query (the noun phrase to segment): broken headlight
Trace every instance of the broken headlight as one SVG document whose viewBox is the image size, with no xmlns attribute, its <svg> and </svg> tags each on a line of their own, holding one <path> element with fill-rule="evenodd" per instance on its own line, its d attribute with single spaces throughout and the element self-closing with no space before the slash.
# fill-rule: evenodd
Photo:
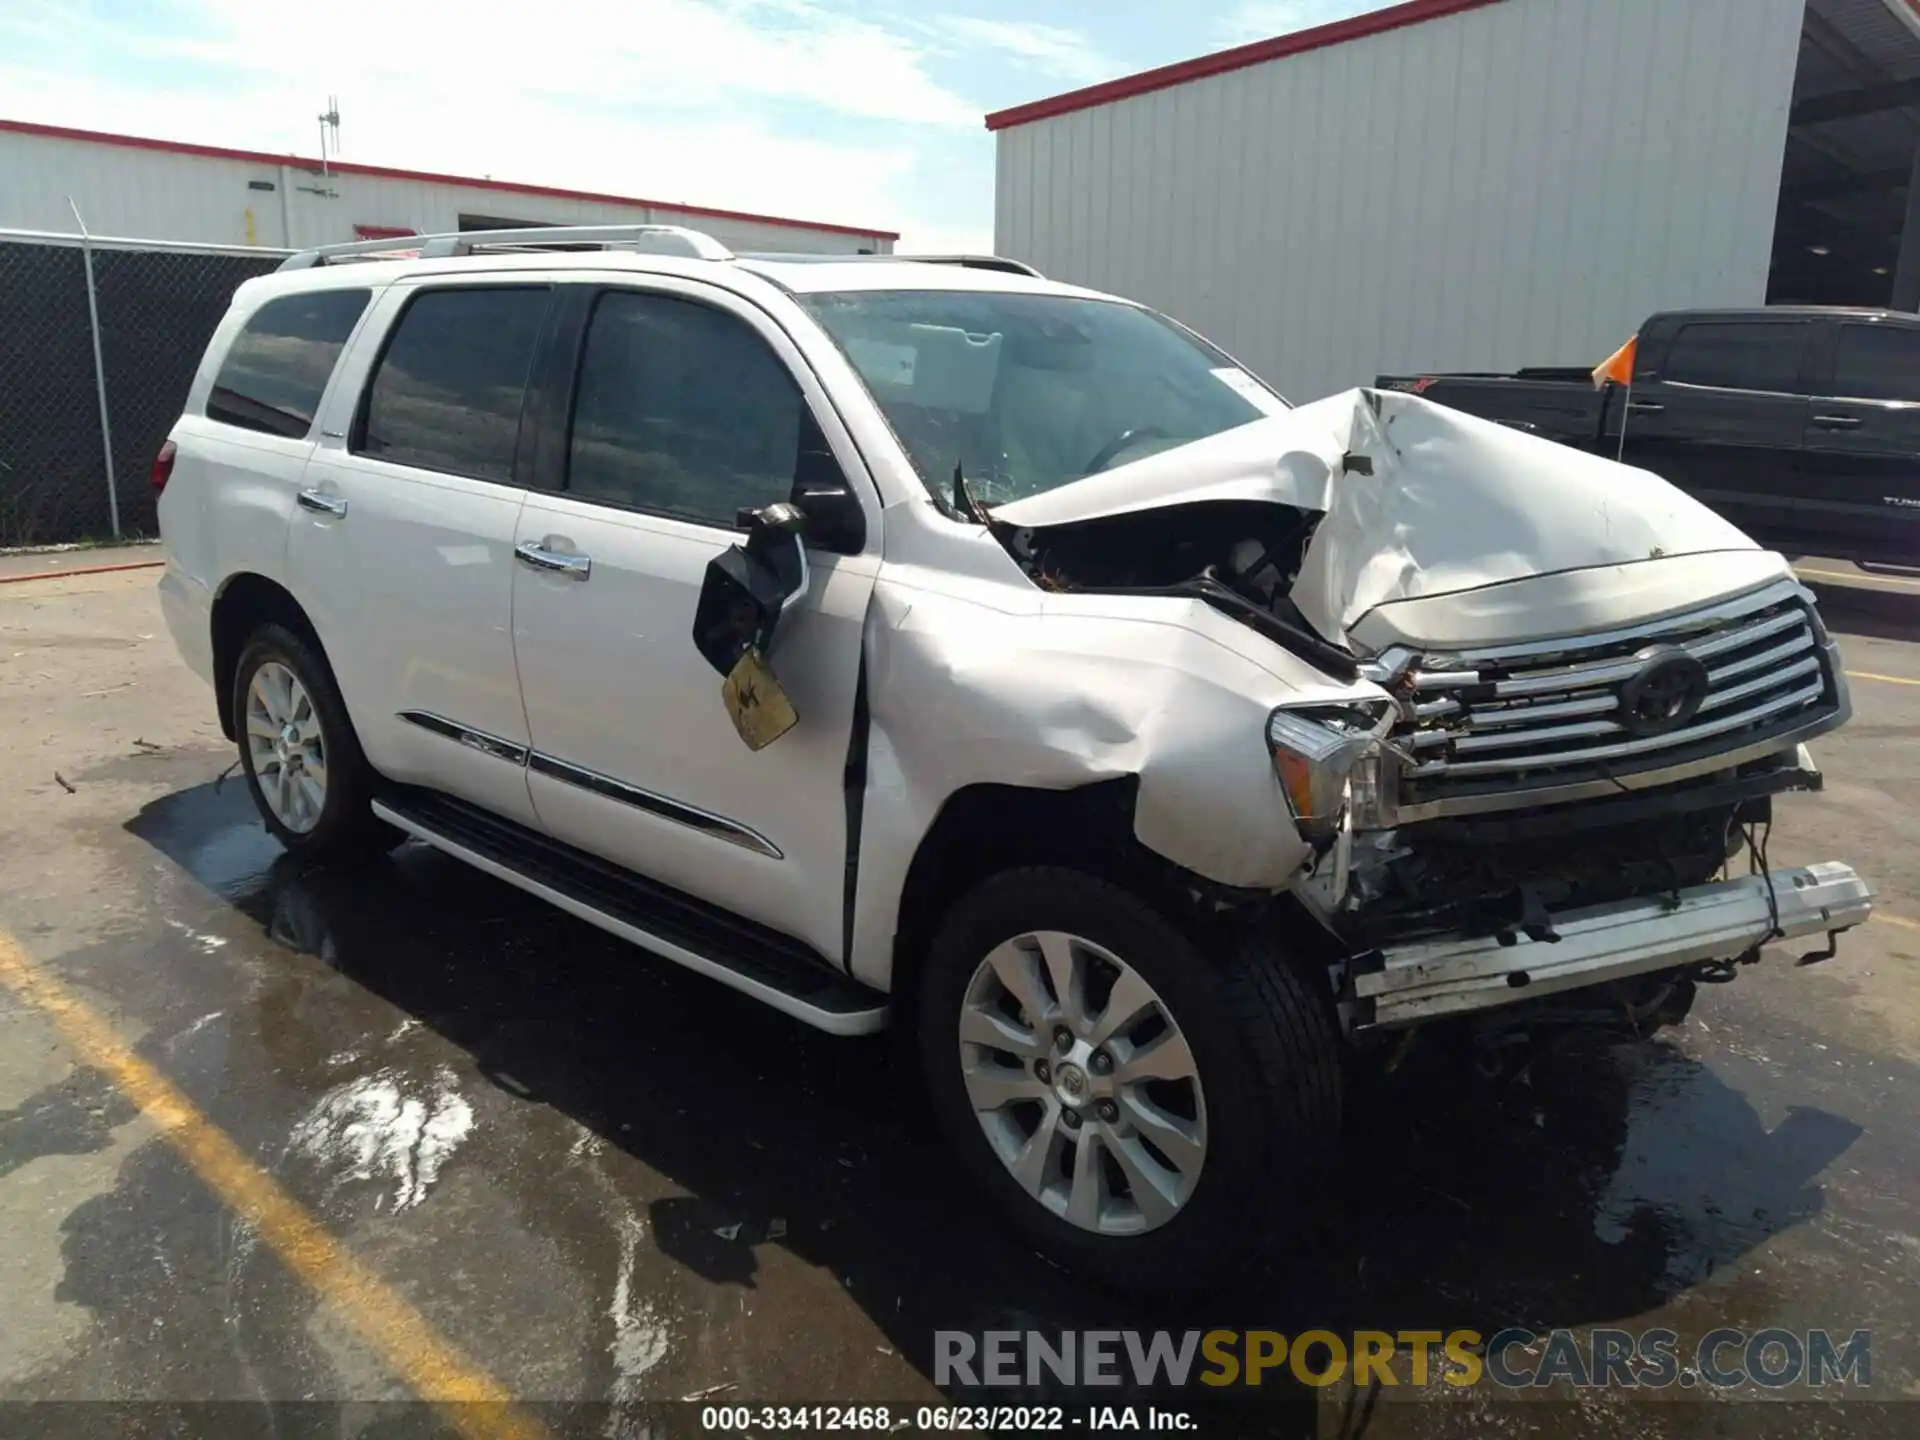
<svg viewBox="0 0 1920 1440">
<path fill-rule="evenodd" d="M 1338 835 L 1348 808 L 1357 771 L 1377 757 L 1379 739 L 1391 722 L 1392 706 L 1383 701 L 1363 704 L 1284 707 L 1271 712 L 1267 727 L 1267 739 L 1274 766 L 1291 812 L 1304 838 L 1321 846 Z"/>
</svg>

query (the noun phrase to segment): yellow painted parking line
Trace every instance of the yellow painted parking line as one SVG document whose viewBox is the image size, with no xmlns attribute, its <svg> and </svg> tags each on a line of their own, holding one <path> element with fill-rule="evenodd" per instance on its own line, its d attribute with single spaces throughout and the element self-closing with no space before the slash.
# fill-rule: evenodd
<svg viewBox="0 0 1920 1440">
<path fill-rule="evenodd" d="M 291 1273 L 334 1310 L 412 1391 L 440 1408 L 449 1427 L 471 1440 L 548 1440 L 548 1430 L 514 1404 L 505 1388 L 440 1334 L 397 1291 L 361 1263 L 162 1074 L 120 1041 L 108 1021 L 54 977 L 36 966 L 14 938 L 0 930 L 0 982 L 47 1017 L 78 1056 L 105 1075 L 138 1108 L 218 1199 L 255 1230 Z"/>
<path fill-rule="evenodd" d="M 1840 572 L 1800 567 L 1794 567 L 1799 576 L 1846 582 L 1854 584 L 1885 585 L 1901 588 L 1911 588 L 1920 593 L 1920 578 L 1875 575 L 1867 572 Z"/>
<path fill-rule="evenodd" d="M 1872 672 L 1860 672 L 1846 671 L 1848 678 L 1861 679 L 1907 686 L 1920 686 L 1920 679 L 1891 676 Z"/>
<path fill-rule="evenodd" d="M 1892 915 L 1876 910 L 1871 917 L 1875 920 L 1909 930 L 1920 931 L 1920 922 L 1903 917 Z"/>
</svg>

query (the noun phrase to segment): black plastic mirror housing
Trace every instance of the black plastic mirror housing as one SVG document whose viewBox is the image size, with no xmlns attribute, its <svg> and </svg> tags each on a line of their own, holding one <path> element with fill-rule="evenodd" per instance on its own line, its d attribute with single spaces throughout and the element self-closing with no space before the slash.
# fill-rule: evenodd
<svg viewBox="0 0 1920 1440">
<path fill-rule="evenodd" d="M 810 410 L 804 417 L 790 501 L 806 515 L 805 541 L 811 548 L 832 553 L 855 554 L 864 549 L 866 536 L 865 513 Z"/>
<path fill-rule="evenodd" d="M 791 585 L 770 565 L 736 544 L 709 562 L 696 607 L 693 629 L 695 648 L 722 677 L 731 674 L 741 657 L 752 647 L 767 655 Z"/>
<path fill-rule="evenodd" d="M 806 517 L 804 538 L 812 548 L 832 553 L 856 554 L 864 549 L 866 535 L 865 514 L 858 498 L 840 478 L 836 476 L 830 481 L 810 482 L 804 478 L 796 482 L 792 502 Z"/>
</svg>

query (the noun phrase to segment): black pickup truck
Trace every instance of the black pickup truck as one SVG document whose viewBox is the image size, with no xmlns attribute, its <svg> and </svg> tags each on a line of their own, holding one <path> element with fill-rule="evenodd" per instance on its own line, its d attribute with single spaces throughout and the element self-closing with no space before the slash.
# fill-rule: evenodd
<svg viewBox="0 0 1920 1440">
<path fill-rule="evenodd" d="M 1610 382 L 1598 389 L 1587 369 L 1535 369 L 1506 374 L 1380 376 L 1378 387 L 1417 393 L 1429 400 L 1653 471 L 1725 516 L 1763 544 L 1792 555 L 1825 555 L 1874 568 L 1920 569 L 1920 315 L 1886 311 L 1786 308 L 1678 312 L 1656 314 L 1639 331 L 1630 388 Z"/>
</svg>

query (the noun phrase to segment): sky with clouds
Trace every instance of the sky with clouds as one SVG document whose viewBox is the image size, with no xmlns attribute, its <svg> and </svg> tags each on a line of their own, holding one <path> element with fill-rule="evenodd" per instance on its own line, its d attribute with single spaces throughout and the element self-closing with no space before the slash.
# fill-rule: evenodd
<svg viewBox="0 0 1920 1440">
<path fill-rule="evenodd" d="M 941 9 L 911 0 L 540 0 L 513 5 L 454 0 L 0 0 L 0 118 L 312 155 L 327 95 L 339 97 L 343 159 L 645 196 L 901 230 L 901 250 L 988 249 L 992 238 L 993 148 L 984 113 L 1119 75 L 1382 7 L 1384 0 L 945 0 Z"/>
</svg>

